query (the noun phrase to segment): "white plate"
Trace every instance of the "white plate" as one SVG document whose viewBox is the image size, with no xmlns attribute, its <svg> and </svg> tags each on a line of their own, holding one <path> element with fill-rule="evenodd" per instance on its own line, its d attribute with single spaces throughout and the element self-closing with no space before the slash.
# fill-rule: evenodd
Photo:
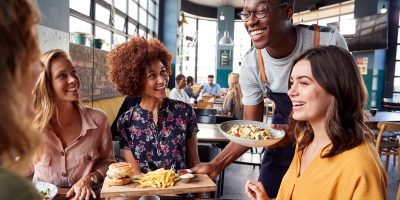
<svg viewBox="0 0 400 200">
<path fill-rule="evenodd" d="M 274 145 L 284 137 L 285 133 L 284 131 L 272 129 L 269 124 L 263 122 L 247 120 L 231 120 L 220 124 L 219 128 L 220 130 L 226 138 L 235 143 L 240 144 L 244 146 L 251 147 L 268 147 Z M 248 124 L 252 124 L 261 128 L 267 129 L 270 130 L 271 134 L 273 135 L 274 139 L 259 140 L 247 139 L 234 136 L 227 133 L 231 128 L 232 126 L 237 125 L 246 125 Z"/>
<path fill-rule="evenodd" d="M 49 190 L 49 192 L 47 196 L 49 197 L 49 200 L 53 199 L 57 194 L 58 190 L 58 188 L 54 185 L 50 183 L 44 182 L 36 182 L 35 185 L 36 189 L 40 192 L 45 192 L 48 188 Z"/>
</svg>

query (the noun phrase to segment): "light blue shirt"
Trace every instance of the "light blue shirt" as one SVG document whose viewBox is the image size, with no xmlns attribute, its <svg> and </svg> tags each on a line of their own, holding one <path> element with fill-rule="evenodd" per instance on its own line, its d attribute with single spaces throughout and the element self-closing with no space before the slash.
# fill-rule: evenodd
<svg viewBox="0 0 400 200">
<path fill-rule="evenodd" d="M 221 88 L 219 84 L 216 83 L 211 86 L 209 84 L 205 84 L 203 88 L 203 93 L 207 93 L 211 95 L 217 96 L 221 96 Z"/>
</svg>

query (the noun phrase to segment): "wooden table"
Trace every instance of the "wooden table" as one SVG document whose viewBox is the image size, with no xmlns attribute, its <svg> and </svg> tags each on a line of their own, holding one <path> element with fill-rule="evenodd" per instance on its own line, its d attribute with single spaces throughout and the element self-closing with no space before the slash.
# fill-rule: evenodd
<svg viewBox="0 0 400 200">
<path fill-rule="evenodd" d="M 199 142 L 229 142 L 229 140 L 220 132 L 219 128 L 219 124 L 208 124 L 198 123 L 199 132 L 197 133 L 197 137 Z"/>
<path fill-rule="evenodd" d="M 383 122 L 400 122 L 400 113 L 396 112 L 392 112 L 380 111 L 381 112 L 377 112 L 375 116 L 373 116 L 369 115 L 366 120 L 366 122 L 370 123 Z"/>
<path fill-rule="evenodd" d="M 97 199 L 104 200 L 137 200 L 141 197 L 126 197 L 120 196 L 122 197 L 108 198 L 100 198 L 100 194 L 98 193 L 96 193 L 97 197 Z M 62 200 L 66 199 L 65 196 L 69 189 L 70 188 L 58 188 L 58 193 L 55 198 L 52 199 L 55 200 Z M 163 200 L 181 200 L 190 199 L 194 199 L 196 198 L 191 198 L 176 196 L 160 196 L 160 199 Z M 91 199 L 93 199 L 92 196 Z"/>
</svg>

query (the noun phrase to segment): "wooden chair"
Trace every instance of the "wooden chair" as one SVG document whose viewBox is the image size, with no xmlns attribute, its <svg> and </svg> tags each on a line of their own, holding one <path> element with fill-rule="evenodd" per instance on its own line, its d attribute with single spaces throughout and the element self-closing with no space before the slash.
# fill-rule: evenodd
<svg viewBox="0 0 400 200">
<path fill-rule="evenodd" d="M 393 133 L 393 132 L 400 132 L 400 123 L 388 122 L 379 122 L 377 126 L 379 130 L 376 140 L 376 147 L 380 156 L 385 155 L 386 157 L 385 164 L 385 168 L 387 171 L 390 155 L 393 155 L 394 161 L 393 160 L 393 165 L 395 165 L 396 161 L 396 156 L 400 155 L 399 154 L 399 141 L 397 138 L 397 134 Z M 383 134 L 386 132 L 392 132 L 392 133 L 386 136 Z"/>
</svg>

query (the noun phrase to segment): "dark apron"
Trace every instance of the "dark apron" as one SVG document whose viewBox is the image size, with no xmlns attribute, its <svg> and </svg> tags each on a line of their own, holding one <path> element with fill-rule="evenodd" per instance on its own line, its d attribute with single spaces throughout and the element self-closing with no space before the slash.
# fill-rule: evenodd
<svg viewBox="0 0 400 200">
<path fill-rule="evenodd" d="M 259 177 L 259 181 L 263 183 L 267 193 L 270 198 L 276 198 L 282 179 L 290 165 L 294 155 L 295 147 L 295 140 L 283 147 L 277 148 L 265 148 L 265 150 L 263 158 Z M 272 117 L 272 124 L 288 124 L 288 119 L 290 114 L 292 110 L 292 105 L 291 101 L 286 93 L 276 93 L 271 91 L 268 85 L 268 82 L 266 78 L 264 65 L 263 60 L 261 54 L 261 50 L 257 49 L 257 58 L 260 69 L 261 76 L 262 80 L 265 84 L 267 91 L 265 95 L 275 103 L 275 110 Z M 318 25 L 314 24 L 313 26 L 314 34 L 314 47 L 318 46 L 320 42 L 320 38 L 319 29 Z"/>
<path fill-rule="evenodd" d="M 290 165 L 294 155 L 295 147 L 295 142 L 293 141 L 283 147 L 275 148 L 265 148 L 264 154 L 261 166 L 260 174 L 258 179 L 265 187 L 266 191 L 270 198 L 276 198 L 282 179 Z M 275 102 L 275 109 L 272 118 L 272 124 L 288 124 L 288 118 L 292 110 L 292 103 L 290 99 L 286 93 L 275 93 L 271 91 L 267 84 L 266 86 L 267 90 L 266 96 L 270 99 Z"/>
</svg>

